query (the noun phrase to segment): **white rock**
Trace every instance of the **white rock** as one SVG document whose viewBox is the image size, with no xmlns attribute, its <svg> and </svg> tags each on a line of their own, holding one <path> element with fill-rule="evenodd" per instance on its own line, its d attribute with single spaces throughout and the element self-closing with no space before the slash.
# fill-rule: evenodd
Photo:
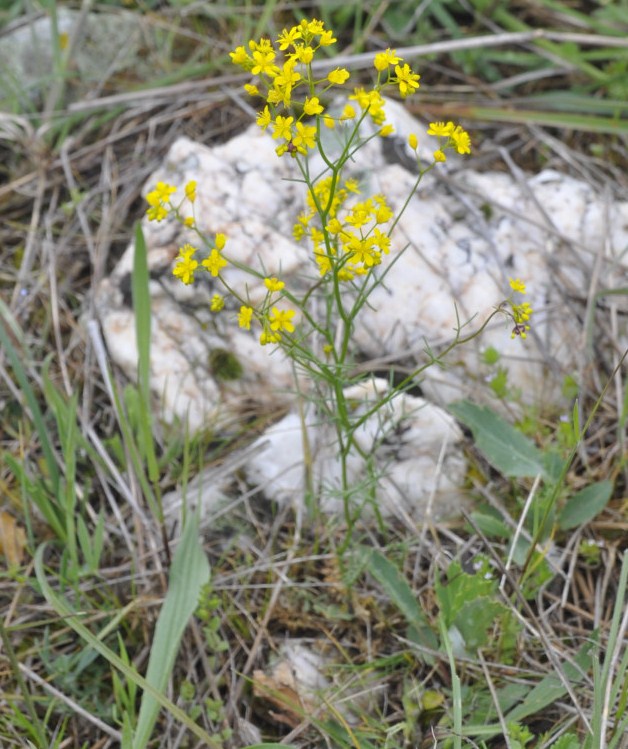
<svg viewBox="0 0 628 749">
<path fill-rule="evenodd" d="M 383 517 L 395 516 L 404 521 L 444 518 L 458 513 L 464 501 L 460 487 L 464 479 L 466 466 L 461 447 L 462 434 L 453 418 L 443 410 L 421 398 L 401 394 L 384 405 L 359 428 L 356 435 L 357 450 L 351 452 L 348 459 L 349 484 L 354 492 L 351 499 L 353 509 L 363 505 L 366 515 L 373 512 L 373 501 Z M 341 514 L 344 506 L 339 491 L 342 485 L 337 443 L 333 427 L 309 404 L 302 419 L 298 413 L 291 413 L 269 428 L 257 443 L 258 450 L 246 465 L 245 472 L 249 483 L 258 487 L 277 502 L 303 507 L 308 485 L 320 499 L 322 512 Z M 353 400 L 352 418 L 358 418 L 383 398 L 389 390 L 385 380 L 377 379 L 346 390 L 344 396 Z M 370 470 L 378 477 L 376 494 L 372 496 L 373 478 L 364 455 L 374 457 Z"/>
<path fill-rule="evenodd" d="M 534 311 L 533 328 L 525 343 L 510 337 L 511 323 L 498 316 L 480 338 L 453 351 L 442 367 L 433 367 L 419 377 L 423 393 L 439 406 L 464 396 L 491 401 L 485 380 L 496 372 L 480 360 L 488 345 L 498 350 L 511 387 L 519 388 L 523 402 L 560 408 L 563 376 L 581 371 L 587 360 L 584 314 L 589 290 L 622 288 L 628 285 L 628 202 L 613 201 L 584 182 L 547 170 L 536 176 L 473 172 L 461 158 L 450 157 L 441 170 L 428 173 L 396 227 L 390 254 L 377 271 L 385 276 L 358 317 L 352 336 L 355 357 L 374 360 L 375 372 L 395 361 L 411 372 L 426 362 L 425 345 L 437 354 L 453 340 L 458 326 L 463 337 L 479 327 L 510 293 L 508 277 L 524 279 Z M 151 388 L 166 420 L 187 420 L 191 428 L 227 429 L 239 423 L 243 403 L 267 415 L 294 408 L 262 436 L 270 443 L 247 467 L 249 479 L 277 501 L 302 503 L 305 488 L 303 435 L 312 449 L 312 477 L 317 487 L 328 486 L 324 507 L 335 512 L 341 503 L 333 495 L 339 480 L 334 433 L 311 405 L 299 419 L 295 404 L 313 390 L 303 373 L 296 388 L 293 369 L 281 351 L 258 345 L 258 333 L 239 330 L 236 321 L 239 304 L 228 297 L 226 309 L 217 316 L 208 311 L 210 297 L 222 288 L 205 273 L 194 286 L 184 287 L 170 273 L 179 246 L 199 241 L 194 234 L 168 219 L 160 223 L 145 223 L 153 311 Z M 254 305 L 263 298 L 262 275 L 278 275 L 297 296 L 319 279 L 309 251 L 292 239 L 292 228 L 304 204 L 304 186 L 293 159 L 275 156 L 276 141 L 253 126 L 227 143 L 210 149 L 183 138 L 174 143 L 162 168 L 147 181 L 147 192 L 161 179 L 178 186 L 181 198 L 186 181 L 198 181 L 198 196 L 193 213 L 203 235 L 227 234 L 225 254 L 241 265 L 256 269 L 257 278 L 232 264 L 224 271 L 227 282 Z M 411 519 L 447 514 L 459 501 L 464 468 L 457 433 L 448 416 L 425 401 L 401 395 L 358 435 L 369 451 L 373 446 L 380 475 L 378 502 L 385 512 Z M 399 211 L 417 177 L 404 167 L 411 155 L 405 143 L 408 132 L 419 133 L 421 159 L 428 159 L 435 145 L 401 105 L 390 101 L 386 109 L 400 136 L 399 142 L 375 139 L 350 163 L 348 175 L 360 176 L 371 193 L 383 192 L 391 206 Z M 96 305 L 111 356 L 131 378 L 136 376 L 135 332 L 128 291 L 133 250 L 132 246 L 98 291 Z M 211 363 L 226 350 L 241 364 L 242 377 L 225 381 Z M 364 499 L 365 459 L 351 455 L 349 469 Z M 627 340 L 625 316 L 616 316 L 616 337 L 624 348 Z M 598 356 L 613 348 L 592 330 Z M 628 309 L 625 296 L 603 299 L 620 311 Z M 389 163 L 386 154 L 396 148 L 405 164 Z M 325 134 L 331 149 L 337 133 Z M 182 213 L 192 215 L 191 207 L 184 203 Z"/>
</svg>

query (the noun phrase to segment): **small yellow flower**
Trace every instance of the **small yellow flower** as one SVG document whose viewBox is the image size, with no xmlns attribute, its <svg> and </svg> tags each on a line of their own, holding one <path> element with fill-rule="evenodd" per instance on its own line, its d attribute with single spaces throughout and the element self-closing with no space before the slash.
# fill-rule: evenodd
<svg viewBox="0 0 628 749">
<path fill-rule="evenodd" d="M 349 104 L 346 104 L 342 111 L 341 116 L 341 120 L 347 120 L 355 118 L 356 112 L 353 106 Z"/>
<path fill-rule="evenodd" d="M 380 137 L 384 137 L 382 138 L 388 137 L 394 133 L 394 126 L 391 124 L 386 124 L 380 129 L 379 133 Z"/>
<path fill-rule="evenodd" d="M 264 130 L 271 124 L 272 118 L 270 111 L 268 106 L 266 105 L 262 111 L 258 113 L 256 124 Z"/>
<path fill-rule="evenodd" d="M 291 333 L 295 330 L 294 324 L 291 321 L 295 314 L 294 310 L 280 310 L 273 306 L 271 314 L 269 317 L 269 322 L 271 330 L 276 332 L 284 330 Z"/>
<path fill-rule="evenodd" d="M 165 182 L 159 181 L 157 184 L 155 189 L 148 196 L 155 194 L 161 202 L 169 202 L 170 196 L 176 192 L 176 187 Z"/>
<path fill-rule="evenodd" d="M 314 19 L 307 21 L 304 19 L 301 23 L 302 27 L 304 25 L 308 32 L 312 35 L 320 35 L 325 33 L 324 22 L 318 19 Z"/>
<path fill-rule="evenodd" d="M 251 319 L 253 314 L 253 309 L 248 306 L 241 306 L 238 316 L 238 323 L 241 328 L 248 330 L 250 330 Z"/>
<path fill-rule="evenodd" d="M 191 216 L 184 219 L 183 224 L 188 228 L 193 228 L 195 224 L 195 221 L 193 216 Z"/>
<path fill-rule="evenodd" d="M 320 34 L 319 42 L 320 46 L 329 46 L 335 43 L 337 39 L 333 37 L 333 32 L 330 30 L 325 30 Z"/>
<path fill-rule="evenodd" d="M 426 134 L 435 136 L 444 137 L 449 137 L 453 132 L 455 128 L 453 122 L 449 122 L 445 123 L 441 122 L 435 122 L 430 124 Z"/>
<path fill-rule="evenodd" d="M 277 42 L 281 51 L 285 51 L 290 46 L 294 46 L 297 40 L 301 39 L 302 37 L 301 31 L 299 27 L 295 26 L 288 30 L 284 29 L 278 37 Z"/>
<path fill-rule="evenodd" d="M 194 180 L 190 180 L 185 186 L 185 191 L 186 197 L 189 201 L 193 203 L 196 199 L 197 182 Z"/>
<path fill-rule="evenodd" d="M 263 330 L 260 336 L 260 344 L 263 346 L 274 343 L 279 343 L 281 340 L 281 334 L 267 330 Z"/>
<path fill-rule="evenodd" d="M 214 312 L 218 312 L 222 310 L 225 305 L 225 301 L 222 295 L 217 293 L 212 296 L 210 304 L 210 311 Z"/>
<path fill-rule="evenodd" d="M 303 125 L 301 122 L 296 122 L 296 134 L 292 141 L 299 151 L 306 154 L 308 148 L 313 149 L 315 146 L 316 126 Z"/>
<path fill-rule="evenodd" d="M 376 53 L 374 60 L 374 66 L 378 71 L 382 72 L 392 65 L 396 65 L 401 62 L 401 58 L 397 57 L 395 49 L 394 51 L 389 48 L 384 52 Z"/>
<path fill-rule="evenodd" d="M 331 83 L 335 85 L 341 85 L 345 83 L 350 77 L 350 73 L 345 69 L 341 68 L 337 68 L 329 73 L 326 79 Z"/>
<path fill-rule="evenodd" d="M 273 139 L 283 138 L 290 141 L 292 137 L 291 126 L 294 119 L 293 117 L 284 117 L 280 115 L 276 117 L 274 125 L 273 136 L 272 134 Z"/>
<path fill-rule="evenodd" d="M 253 84 L 246 84 L 245 83 L 244 88 L 247 94 L 251 96 L 257 96 L 260 94 L 259 90 L 257 86 Z"/>
<path fill-rule="evenodd" d="M 509 284 L 512 290 L 519 293 L 526 294 L 526 287 L 524 282 L 520 279 L 515 279 L 509 278 Z"/>
<path fill-rule="evenodd" d="M 307 64 L 311 63 L 314 56 L 314 50 L 308 45 L 299 45 L 295 47 L 295 51 L 293 57 L 300 62 L 307 65 Z"/>
<path fill-rule="evenodd" d="M 217 277 L 222 269 L 229 263 L 223 258 L 218 250 L 214 248 L 206 259 L 202 261 L 202 265 L 208 270 L 213 277 Z"/>
<path fill-rule="evenodd" d="M 433 153 L 433 157 L 435 162 L 445 162 L 447 158 L 445 153 L 440 149 L 438 149 Z"/>
<path fill-rule="evenodd" d="M 327 129 L 334 129 L 336 124 L 334 118 L 329 115 L 324 115 L 323 118 L 323 123 Z"/>
<path fill-rule="evenodd" d="M 420 86 L 419 82 L 420 76 L 412 71 L 408 64 L 404 64 L 403 66 L 395 65 L 395 77 L 394 82 L 398 85 L 401 96 L 404 98 L 413 93 Z"/>
<path fill-rule="evenodd" d="M 414 133 L 410 133 L 408 137 L 408 143 L 411 149 L 415 151 L 417 150 L 418 144 L 418 138 L 416 134 Z"/>
<path fill-rule="evenodd" d="M 336 218 L 332 218 L 327 224 L 326 228 L 328 233 L 332 235 L 336 235 L 340 234 L 343 230 L 343 226 L 341 222 Z"/>
<path fill-rule="evenodd" d="M 147 217 L 149 221 L 155 221 L 159 222 L 168 216 L 168 211 L 163 205 L 159 204 L 152 207 L 147 210 Z"/>
<path fill-rule="evenodd" d="M 226 244 L 226 235 L 223 233 L 218 233 L 215 237 L 215 247 L 218 251 L 222 251 Z"/>
<path fill-rule="evenodd" d="M 324 110 L 323 106 L 320 103 L 318 97 L 307 97 L 303 106 L 305 114 L 312 116 L 317 114 L 321 114 Z"/>
<path fill-rule="evenodd" d="M 274 277 L 268 277 L 264 279 L 264 283 L 267 289 L 271 292 L 280 292 L 285 286 L 285 282 L 281 281 Z"/>
<path fill-rule="evenodd" d="M 177 258 L 177 263 L 173 269 L 173 275 L 178 278 L 186 285 L 193 283 L 194 279 L 194 271 L 198 266 L 198 262 L 192 258 L 197 250 L 189 244 L 185 244 L 179 251 Z"/>
<path fill-rule="evenodd" d="M 460 154 L 470 154 L 470 148 L 471 142 L 469 134 L 458 125 L 451 134 L 451 139 L 456 150 Z"/>
<path fill-rule="evenodd" d="M 233 64 L 248 70 L 253 60 L 251 59 L 243 46 L 239 46 L 234 51 L 229 53 L 230 56 Z"/>
<path fill-rule="evenodd" d="M 255 64 L 251 70 L 252 75 L 266 75 L 270 77 L 275 77 L 278 72 L 278 67 L 274 64 L 275 56 L 275 52 L 271 50 L 258 50 L 253 51 L 252 56 Z"/>
<path fill-rule="evenodd" d="M 518 305 L 512 305 L 512 310 L 514 319 L 516 323 L 523 323 L 527 322 L 530 318 L 533 312 L 533 310 L 530 304 L 526 302 Z"/>
</svg>

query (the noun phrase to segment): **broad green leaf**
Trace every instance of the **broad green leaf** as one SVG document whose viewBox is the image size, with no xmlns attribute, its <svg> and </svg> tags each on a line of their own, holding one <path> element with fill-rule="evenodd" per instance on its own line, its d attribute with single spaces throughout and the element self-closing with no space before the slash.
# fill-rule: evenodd
<svg viewBox="0 0 628 749">
<path fill-rule="evenodd" d="M 526 437 L 496 413 L 488 408 L 463 400 L 449 405 L 448 408 L 454 417 L 470 428 L 473 433 L 477 447 L 495 468 L 508 477 L 533 477 L 539 474 L 546 475 L 543 453 Z"/>
<path fill-rule="evenodd" d="M 360 546 L 359 551 L 367 559 L 365 567 L 368 571 L 384 589 L 392 601 L 400 610 L 413 630 L 417 644 L 433 649 L 438 649 L 438 640 L 406 579 L 397 567 L 382 554 L 376 550 Z"/>
<path fill-rule="evenodd" d="M 558 524 L 562 530 L 568 530 L 587 523 L 603 510 L 611 498 L 613 490 L 613 483 L 609 480 L 604 480 L 590 485 L 577 493 L 569 499 L 559 515 Z"/>
<path fill-rule="evenodd" d="M 481 570 L 479 574 L 469 574 L 463 571 L 459 562 L 455 561 L 449 565 L 447 572 L 447 580 L 443 583 L 436 579 L 435 588 L 442 616 L 448 628 L 455 623 L 460 612 L 467 603 L 472 602 L 481 597 L 489 597 L 495 590 L 498 584 L 495 580 L 485 577 Z"/>
<path fill-rule="evenodd" d="M 160 693 L 164 695 L 179 648 L 180 642 L 188 622 L 198 605 L 201 588 L 209 581 L 210 569 L 208 561 L 199 539 L 197 516 L 190 516 L 176 550 L 171 567 L 168 590 L 156 624 L 146 676 L 146 681 Z M 159 704 L 152 694 L 143 692 L 133 749 L 143 749 L 150 739 L 159 709 Z"/>
<path fill-rule="evenodd" d="M 463 637 L 467 651 L 472 654 L 479 648 L 488 644 L 489 634 L 496 622 L 508 612 L 507 607 L 494 597 L 482 596 L 472 601 L 465 602 L 455 620 L 455 626 Z"/>
</svg>

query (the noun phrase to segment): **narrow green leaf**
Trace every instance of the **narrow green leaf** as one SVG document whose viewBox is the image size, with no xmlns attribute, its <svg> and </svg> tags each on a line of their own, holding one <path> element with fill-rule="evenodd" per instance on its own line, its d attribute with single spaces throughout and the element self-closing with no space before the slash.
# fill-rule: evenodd
<svg viewBox="0 0 628 749">
<path fill-rule="evenodd" d="M 543 454 L 529 439 L 489 408 L 475 405 L 469 401 L 463 400 L 451 404 L 447 407 L 454 417 L 470 428 L 473 433 L 477 447 L 495 468 L 508 477 L 533 477 L 539 474 L 546 475 L 546 471 Z"/>
<path fill-rule="evenodd" d="M 169 586 L 156 626 L 145 680 L 161 694 L 165 692 L 174 664 L 182 636 L 189 620 L 197 607 L 202 587 L 209 581 L 210 569 L 208 561 L 199 539 L 198 528 L 198 519 L 195 514 L 189 518 L 175 553 L 170 573 Z M 143 749 L 150 739 L 157 717 L 159 705 L 153 694 L 145 692 L 142 697 L 136 733 L 133 744 L 133 749 Z"/>
<path fill-rule="evenodd" d="M 222 743 L 211 736 L 199 726 L 180 708 L 158 690 L 106 645 L 80 622 L 80 615 L 71 608 L 68 603 L 53 590 L 49 583 L 45 572 L 43 558 L 47 543 L 43 543 L 37 549 L 34 562 L 37 580 L 44 596 L 50 605 L 79 636 L 127 678 L 153 697 L 161 706 L 165 708 L 178 720 L 183 724 L 198 738 L 213 749 L 222 749 Z"/>
<path fill-rule="evenodd" d="M 613 490 L 613 484 L 609 479 L 594 483 L 579 491 L 569 499 L 559 515 L 558 524 L 562 530 L 568 530 L 587 523 L 603 510 L 611 498 Z"/>
<path fill-rule="evenodd" d="M 31 417 L 39 438 L 45 461 L 53 495 L 57 498 L 59 490 L 60 474 L 55 457 L 52 443 L 34 392 L 30 384 L 26 370 L 21 361 L 17 351 L 13 345 L 4 325 L 3 321 L 0 317 L 0 344 L 7 356 L 19 385 L 20 391 L 23 395 L 30 411 Z M 1 306 L 0 311 L 3 311 Z"/>
<path fill-rule="evenodd" d="M 616 118 L 579 114 L 574 114 L 565 112 L 561 113 L 546 111 L 533 111 L 518 109 L 502 109 L 486 107 L 472 107 L 465 110 L 465 116 L 492 122 L 503 122 L 526 123 L 549 127 L 553 127 L 586 132 L 607 133 L 620 135 L 628 133 L 628 120 Z"/>
<path fill-rule="evenodd" d="M 522 703 L 509 712 L 505 717 L 507 723 L 518 722 L 531 715 L 545 709 L 555 701 L 563 697 L 568 691 L 557 674 L 551 673 L 543 678 L 529 693 Z M 586 671 L 590 663 L 590 652 L 593 647 L 592 643 L 585 643 L 573 660 L 576 665 L 569 663 L 563 663 L 563 673 L 575 689 L 583 678 L 577 667 Z"/>
<path fill-rule="evenodd" d="M 136 336 L 138 355 L 138 386 L 140 397 L 141 416 L 140 421 L 140 438 L 139 443 L 143 450 L 150 480 L 154 483 L 160 479 L 153 438 L 150 381 L 151 312 L 151 304 L 149 284 L 149 274 L 146 244 L 140 222 L 136 222 L 135 230 L 134 258 L 132 280 L 132 293 L 135 318 Z"/>
<path fill-rule="evenodd" d="M 138 379 L 140 391 L 146 402 L 150 393 L 149 387 L 150 383 L 150 352 L 151 314 L 149 284 L 149 275 L 146 244 L 140 222 L 136 222 L 135 229 L 135 236 L 132 281 L 132 295 L 136 329 L 138 356 Z"/>
<path fill-rule="evenodd" d="M 360 547 L 360 553 L 365 555 L 367 561 L 365 567 L 368 571 L 381 585 L 394 603 L 402 613 L 413 630 L 418 644 L 430 649 L 438 649 L 438 640 L 407 581 L 398 568 L 382 554 L 376 550 L 365 547 Z"/>
</svg>

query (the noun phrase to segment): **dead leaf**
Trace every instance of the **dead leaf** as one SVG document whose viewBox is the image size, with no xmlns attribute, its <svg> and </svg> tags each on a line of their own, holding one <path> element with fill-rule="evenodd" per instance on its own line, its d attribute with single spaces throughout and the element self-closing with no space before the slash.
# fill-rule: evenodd
<svg viewBox="0 0 628 749">
<path fill-rule="evenodd" d="M 23 558 L 26 544 L 26 535 L 24 530 L 10 513 L 4 511 L 0 511 L 0 551 L 5 557 L 10 568 L 20 566 Z"/>
</svg>

